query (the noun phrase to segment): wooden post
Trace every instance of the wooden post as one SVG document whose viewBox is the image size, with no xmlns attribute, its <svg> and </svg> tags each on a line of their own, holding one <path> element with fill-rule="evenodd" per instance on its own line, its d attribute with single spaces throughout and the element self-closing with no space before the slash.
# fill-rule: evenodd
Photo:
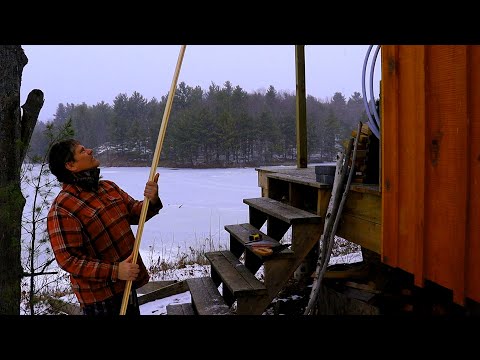
<svg viewBox="0 0 480 360">
<path fill-rule="evenodd" d="M 305 64 L 304 45 L 295 45 L 296 65 L 296 129 L 297 151 L 297 168 L 307 168 L 307 137 L 306 114 L 306 97 L 305 74 Z"/>
</svg>

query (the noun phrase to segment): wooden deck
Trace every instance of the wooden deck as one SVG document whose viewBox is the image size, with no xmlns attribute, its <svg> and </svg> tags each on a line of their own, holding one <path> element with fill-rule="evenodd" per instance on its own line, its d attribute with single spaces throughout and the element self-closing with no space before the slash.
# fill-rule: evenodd
<svg viewBox="0 0 480 360">
<path fill-rule="evenodd" d="M 295 166 L 270 166 L 256 168 L 258 175 L 258 184 L 261 188 L 262 196 L 271 198 L 316 214 L 324 218 L 330 198 L 332 185 L 316 182 L 315 167 L 299 168 Z M 352 184 L 342 214 L 341 220 L 337 231 L 337 235 L 370 250 L 380 254 L 381 250 L 381 193 L 379 185 L 359 184 Z"/>
</svg>

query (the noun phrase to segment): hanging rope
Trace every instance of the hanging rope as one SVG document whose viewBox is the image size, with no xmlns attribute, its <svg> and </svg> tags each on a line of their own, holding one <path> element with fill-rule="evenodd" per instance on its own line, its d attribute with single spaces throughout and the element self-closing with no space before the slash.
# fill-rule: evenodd
<svg viewBox="0 0 480 360">
<path fill-rule="evenodd" d="M 163 142 L 170 113 L 177 82 L 186 47 L 186 45 L 182 45 L 180 51 L 170 89 L 160 129 L 156 147 L 153 158 L 149 177 L 149 181 L 154 181 L 154 179 L 162 148 Z M 149 199 L 145 196 L 143 202 L 133 252 L 133 258 L 132 263 L 136 263 L 137 261 L 139 249 L 148 207 L 149 205 Z M 123 297 L 120 315 L 125 315 L 129 295 L 131 290 L 132 282 L 130 279 L 126 284 Z"/>
</svg>

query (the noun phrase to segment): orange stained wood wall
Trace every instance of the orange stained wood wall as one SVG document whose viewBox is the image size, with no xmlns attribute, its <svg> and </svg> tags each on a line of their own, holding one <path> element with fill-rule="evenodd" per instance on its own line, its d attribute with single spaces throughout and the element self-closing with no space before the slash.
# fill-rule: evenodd
<svg viewBox="0 0 480 360">
<path fill-rule="evenodd" d="M 455 302 L 464 306 L 467 298 L 480 303 L 480 46 L 410 45 L 406 46 L 382 45 L 381 50 L 382 73 L 381 92 L 382 112 L 381 116 L 382 220 L 382 262 L 414 274 L 415 285 L 424 287 L 426 279 L 451 290 Z"/>
</svg>

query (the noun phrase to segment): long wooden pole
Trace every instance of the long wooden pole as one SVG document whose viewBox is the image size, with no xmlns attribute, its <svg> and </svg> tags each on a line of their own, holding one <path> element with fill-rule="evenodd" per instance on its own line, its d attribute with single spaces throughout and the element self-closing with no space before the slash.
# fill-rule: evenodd
<svg viewBox="0 0 480 360">
<path fill-rule="evenodd" d="M 153 158 L 149 177 L 149 181 L 153 181 L 154 179 L 161 152 L 169 116 L 179 74 L 185 51 L 187 45 L 182 45 L 179 54 L 173 79 L 171 85 L 163 117 L 155 150 Z M 133 252 L 133 257 L 132 262 L 136 263 L 137 261 L 139 249 L 148 207 L 149 205 L 149 199 L 145 196 L 142 207 Z M 130 279 L 126 284 L 122 301 L 122 307 L 121 305 L 120 315 L 125 315 L 129 296 L 131 290 L 132 282 Z"/>
</svg>

